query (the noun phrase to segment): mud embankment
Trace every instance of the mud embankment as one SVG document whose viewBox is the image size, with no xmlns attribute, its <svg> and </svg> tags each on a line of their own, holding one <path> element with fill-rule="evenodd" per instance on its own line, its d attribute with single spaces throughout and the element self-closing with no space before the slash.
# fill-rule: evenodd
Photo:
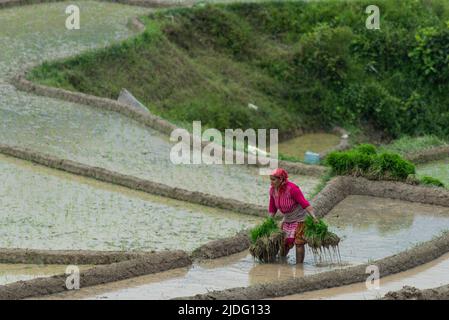
<svg viewBox="0 0 449 320">
<path fill-rule="evenodd" d="M 249 245 L 249 237 L 245 230 L 233 237 L 211 242 L 198 248 L 189 256 L 186 252 L 170 253 L 152 253 L 140 258 L 98 267 L 83 273 L 82 287 L 90 286 L 115 281 L 146 274 L 190 265 L 193 259 L 212 259 L 246 250 Z M 335 177 L 327 185 L 313 200 L 318 215 L 325 216 L 333 207 L 350 194 L 356 194 L 380 196 L 412 201 L 449 206 L 449 191 L 444 189 L 420 187 L 396 182 L 382 182 L 350 177 Z M 259 299 L 283 296 L 366 281 L 366 265 L 362 265 L 270 284 L 256 285 L 243 288 L 237 288 L 189 297 L 187 299 Z M 433 260 L 449 251 L 449 233 L 446 233 L 436 239 L 422 244 L 404 252 L 369 263 L 378 265 L 382 277 L 409 269 Z M 0 288 L 0 297 L 11 298 L 22 298 L 49 294 L 65 291 L 65 285 L 61 282 L 65 275 L 61 275 L 46 279 L 39 279 L 11 284 Z M 89 260 L 80 260 L 81 263 Z"/>
<path fill-rule="evenodd" d="M 74 92 L 58 88 L 49 87 L 33 83 L 25 79 L 25 75 L 18 75 L 13 79 L 13 83 L 18 89 L 38 95 L 59 99 L 75 103 L 87 105 L 105 110 L 116 112 L 135 120 L 156 130 L 168 135 L 178 127 L 161 118 L 149 113 L 111 99 L 99 97 L 78 92 Z"/>
<path fill-rule="evenodd" d="M 330 181 L 324 189 L 314 198 L 313 202 L 319 216 L 324 216 L 337 204 L 347 196 L 351 194 L 389 198 L 449 207 L 449 190 L 441 188 L 433 188 L 411 185 L 399 182 L 383 181 L 371 181 L 363 178 L 347 177 L 336 177 Z M 318 274 L 297 279 L 293 279 L 281 282 L 217 291 L 191 297 L 185 297 L 179 299 L 260 299 L 283 296 L 341 286 L 365 281 L 367 277 L 366 270 L 367 264 Z M 411 249 L 370 263 L 379 267 L 381 277 L 407 270 L 433 260 L 448 252 L 449 252 L 449 233 L 447 232 L 433 240 L 426 242 Z"/>
<path fill-rule="evenodd" d="M 204 245 L 193 251 L 191 255 L 192 259 L 213 259 L 230 255 L 241 252 L 248 249 L 250 245 L 250 240 L 248 235 L 248 231 L 245 230 L 237 234 L 236 236 L 217 240 L 209 242 Z"/>
<path fill-rule="evenodd" d="M 179 268 L 191 265 L 192 262 L 189 256 L 183 251 L 169 251 L 149 254 L 141 258 L 119 262 L 97 267 L 80 272 L 80 287 L 87 287 L 131 278 L 154 273 L 165 271 L 170 269 Z M 57 275 L 47 278 L 39 278 L 27 281 L 21 281 L 5 285 L 0 287 L 0 299 L 22 299 L 67 291 L 66 283 L 67 275 Z"/>
<path fill-rule="evenodd" d="M 408 286 L 404 286 L 402 290 L 389 292 L 383 297 L 383 300 L 449 300 L 449 285 L 445 285 L 436 288 L 428 289 L 421 290 L 414 287 Z"/>
<path fill-rule="evenodd" d="M 60 264 L 67 265 L 71 264 L 82 265 L 99 265 L 108 264 L 135 259 L 144 258 L 148 256 L 152 256 L 154 252 L 149 253 L 145 252 L 133 252 L 111 251 L 70 250 L 48 250 L 26 249 L 16 248 L 12 249 L 4 248 L 0 248 L 0 263 L 23 264 Z"/>
<path fill-rule="evenodd" d="M 26 73 L 24 72 L 12 78 L 12 84 L 20 90 L 38 95 L 54 98 L 98 108 L 119 113 L 134 120 L 169 136 L 174 130 L 180 128 L 170 122 L 146 111 L 138 109 L 134 107 L 108 98 L 104 98 L 78 92 L 74 92 L 63 89 L 46 86 L 34 83 L 26 79 Z M 292 174 L 308 175 L 318 177 L 322 175 L 327 171 L 326 167 L 286 161 L 279 161 L 279 166 L 285 168 Z M 243 156 L 245 164 L 253 166 L 262 167 L 266 166 L 267 160 L 253 155 L 245 153 Z M 226 153 L 231 153 L 232 156 L 237 155 L 237 151 L 225 149 L 223 153 L 224 158 Z M 203 147 L 211 143 L 208 141 L 200 141 Z M 191 136 L 191 141 L 198 139 Z"/>
<path fill-rule="evenodd" d="M 209 300 L 248 299 L 263 299 L 275 297 L 279 297 L 311 291 L 342 286 L 365 281 L 367 277 L 366 268 L 369 264 L 379 266 L 380 276 L 383 277 L 403 271 L 431 261 L 435 259 L 449 251 L 449 232 L 435 239 L 427 242 L 408 250 L 392 256 L 374 261 L 367 264 L 317 274 L 288 280 L 275 283 L 261 284 L 251 286 L 211 292 L 190 297 L 176 298 L 179 299 Z"/>
<path fill-rule="evenodd" d="M 406 155 L 405 154 L 405 159 L 406 159 L 416 164 L 421 164 L 433 161 L 441 160 L 445 158 L 449 157 L 449 145 L 443 145 L 445 146 L 441 146 L 432 148 L 418 152 Z"/>
<path fill-rule="evenodd" d="M 351 194 L 356 195 L 363 195 L 396 199 L 433 205 L 437 205 L 447 207 L 449 207 L 449 190 L 444 188 L 431 187 L 427 186 L 413 185 L 400 182 L 386 181 L 371 181 L 363 178 L 345 177 L 340 177 L 344 180 L 346 185 L 351 188 Z"/>
<path fill-rule="evenodd" d="M 94 167 L 73 161 L 63 159 L 31 150 L 27 148 L 15 147 L 0 144 L 0 153 L 46 166 L 51 168 L 60 170 L 105 182 L 120 185 L 128 188 L 174 199 L 228 210 L 241 213 L 259 216 L 266 216 L 266 208 L 262 206 L 231 199 L 224 198 L 199 192 L 191 191 L 179 188 L 174 188 L 164 184 L 158 183 L 128 175 L 122 174 L 98 167 Z"/>
</svg>

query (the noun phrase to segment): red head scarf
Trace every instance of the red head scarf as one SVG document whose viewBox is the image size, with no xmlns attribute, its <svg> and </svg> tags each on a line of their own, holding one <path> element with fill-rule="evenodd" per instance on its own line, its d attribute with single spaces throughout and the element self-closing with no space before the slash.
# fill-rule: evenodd
<svg viewBox="0 0 449 320">
<path fill-rule="evenodd" d="M 276 168 L 270 175 L 280 179 L 281 180 L 281 184 L 279 188 L 279 191 L 284 191 L 288 181 L 288 175 L 287 171 L 281 168 Z"/>
</svg>

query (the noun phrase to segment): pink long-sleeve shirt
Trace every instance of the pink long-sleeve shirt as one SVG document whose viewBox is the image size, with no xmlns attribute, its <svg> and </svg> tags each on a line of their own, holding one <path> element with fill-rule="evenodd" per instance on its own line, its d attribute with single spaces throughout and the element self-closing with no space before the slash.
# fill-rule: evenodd
<svg viewBox="0 0 449 320">
<path fill-rule="evenodd" d="M 305 198 L 302 192 L 298 186 L 288 180 L 285 191 L 280 194 L 277 193 L 273 186 L 270 190 L 269 212 L 273 217 L 279 209 L 283 214 L 292 212 L 300 205 L 304 209 L 310 206 L 310 204 Z"/>
</svg>

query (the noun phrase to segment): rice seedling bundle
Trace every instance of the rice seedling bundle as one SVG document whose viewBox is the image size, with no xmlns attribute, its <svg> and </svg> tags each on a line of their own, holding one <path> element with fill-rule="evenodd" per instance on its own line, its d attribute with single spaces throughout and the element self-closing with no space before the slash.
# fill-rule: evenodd
<svg viewBox="0 0 449 320">
<path fill-rule="evenodd" d="M 321 218 L 316 223 L 311 216 L 307 216 L 305 222 L 304 237 L 309 247 L 314 255 L 315 260 L 317 256 L 321 262 L 323 253 L 326 257 L 326 249 L 328 252 L 328 254 L 332 261 L 332 256 L 331 249 L 334 253 L 338 260 L 340 260 L 340 256 L 338 246 L 340 242 L 340 238 L 336 234 L 329 231 L 326 223 Z"/>
<path fill-rule="evenodd" d="M 279 227 L 276 222 L 273 218 L 269 217 L 261 224 L 257 226 L 250 231 L 251 244 L 249 250 L 252 256 L 260 261 L 260 262 L 267 263 L 275 261 L 277 255 L 283 244 L 284 233 Z"/>
</svg>

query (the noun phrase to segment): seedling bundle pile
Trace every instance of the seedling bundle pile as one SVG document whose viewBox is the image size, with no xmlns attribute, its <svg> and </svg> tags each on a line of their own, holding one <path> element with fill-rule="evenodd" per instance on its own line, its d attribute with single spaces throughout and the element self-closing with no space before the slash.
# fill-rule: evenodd
<svg viewBox="0 0 449 320">
<path fill-rule="evenodd" d="M 321 218 L 316 223 L 311 216 L 307 216 L 305 222 L 304 237 L 307 242 L 308 247 L 310 248 L 314 256 L 315 262 L 319 261 L 322 262 L 323 258 L 329 257 L 331 261 L 338 260 L 336 261 L 340 262 L 340 258 L 339 247 L 340 238 L 336 234 L 329 231 L 326 223 Z"/>
<path fill-rule="evenodd" d="M 257 226 L 250 231 L 251 243 L 249 250 L 252 256 L 257 259 L 261 262 L 265 263 L 274 262 L 278 253 L 280 249 L 283 244 L 284 233 L 278 226 L 276 222 L 273 218 L 269 217 L 261 224 Z"/>
</svg>

